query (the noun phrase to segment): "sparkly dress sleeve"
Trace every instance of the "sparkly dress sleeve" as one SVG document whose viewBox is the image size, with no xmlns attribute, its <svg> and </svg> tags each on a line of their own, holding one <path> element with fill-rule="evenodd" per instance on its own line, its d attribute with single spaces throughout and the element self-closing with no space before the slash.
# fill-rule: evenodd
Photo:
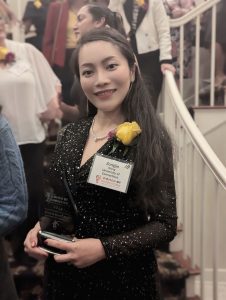
<svg viewBox="0 0 226 300">
<path fill-rule="evenodd" d="M 101 241 L 105 250 L 106 256 L 108 259 L 114 257 L 136 256 L 151 249 L 154 249 L 161 245 L 161 244 L 170 242 L 175 237 L 177 228 L 176 200 L 174 181 L 174 176 L 172 163 L 170 168 L 166 169 L 167 173 L 162 180 L 164 180 L 164 188 L 161 194 L 166 193 L 167 202 L 162 209 L 155 213 L 149 214 L 146 219 L 146 223 L 130 231 L 115 235 L 101 238 Z"/>
</svg>

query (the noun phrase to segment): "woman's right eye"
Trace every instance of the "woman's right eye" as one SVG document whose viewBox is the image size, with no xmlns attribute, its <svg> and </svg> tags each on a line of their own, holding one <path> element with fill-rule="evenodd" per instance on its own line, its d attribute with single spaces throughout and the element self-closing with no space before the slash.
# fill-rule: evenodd
<svg viewBox="0 0 226 300">
<path fill-rule="evenodd" d="M 82 71 L 82 76 L 87 77 L 88 77 L 92 76 L 93 72 L 92 70 L 86 70 Z"/>
<path fill-rule="evenodd" d="M 77 21 L 80 22 L 82 21 L 82 16 L 78 15 L 80 16 L 77 16 Z"/>
<path fill-rule="evenodd" d="M 77 18 L 77 22 L 82 22 L 85 18 L 85 16 L 83 15 L 78 15 Z"/>
</svg>

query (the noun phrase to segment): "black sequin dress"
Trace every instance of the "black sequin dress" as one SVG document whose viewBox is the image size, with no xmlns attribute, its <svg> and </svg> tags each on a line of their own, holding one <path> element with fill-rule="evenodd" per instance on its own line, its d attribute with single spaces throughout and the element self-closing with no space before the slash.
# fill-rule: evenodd
<svg viewBox="0 0 226 300">
<path fill-rule="evenodd" d="M 79 211 L 79 221 L 76 228 L 76 238 L 99 238 L 104 246 L 107 258 L 87 268 L 79 269 L 74 266 L 66 264 L 57 264 L 51 257 L 47 259 L 45 266 L 44 294 L 46 300 L 99 299 L 140 299 L 159 299 L 159 291 L 156 259 L 153 251 L 160 243 L 172 240 L 176 233 L 176 209 L 173 171 L 170 169 L 171 181 L 167 186 L 169 202 L 166 208 L 151 216 L 147 216 L 135 203 L 136 185 L 131 181 L 127 194 L 119 192 L 87 183 L 87 179 L 93 158 L 92 156 L 84 165 L 80 167 L 83 152 L 92 122 L 91 118 L 68 125 L 60 134 L 55 153 L 55 158 L 51 169 L 56 176 L 62 176 L 62 168 L 65 168 L 68 183 Z M 108 140 L 98 152 L 107 155 L 111 152 L 113 141 Z M 122 144 L 112 155 L 123 159 L 124 147 Z M 126 156 L 126 160 L 131 160 L 134 154 L 132 149 Z"/>
</svg>

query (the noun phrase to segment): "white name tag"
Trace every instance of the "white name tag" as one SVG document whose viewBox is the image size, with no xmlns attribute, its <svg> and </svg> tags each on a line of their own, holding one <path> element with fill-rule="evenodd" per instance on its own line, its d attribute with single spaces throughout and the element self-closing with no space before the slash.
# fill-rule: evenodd
<svg viewBox="0 0 226 300">
<path fill-rule="evenodd" d="M 133 168 L 134 163 L 129 163 L 122 160 L 111 159 L 111 157 L 98 154 L 96 154 L 94 158 L 87 182 L 93 184 L 107 188 L 125 193 L 127 192 L 128 187 L 130 180 Z"/>
</svg>

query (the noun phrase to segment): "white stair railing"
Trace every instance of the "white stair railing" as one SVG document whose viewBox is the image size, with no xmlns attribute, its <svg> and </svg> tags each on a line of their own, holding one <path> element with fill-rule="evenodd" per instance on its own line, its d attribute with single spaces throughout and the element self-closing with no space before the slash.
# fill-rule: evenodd
<svg viewBox="0 0 226 300">
<path fill-rule="evenodd" d="M 190 290 L 186 292 L 188 297 L 197 294 L 204 300 L 208 299 L 221 300 L 219 297 L 219 281 L 226 285 L 226 280 L 222 278 L 226 273 L 226 169 L 217 157 L 197 127 L 183 102 L 180 94 L 178 90 L 172 73 L 166 72 L 165 78 L 162 91 L 163 113 L 163 119 L 171 135 L 175 145 L 175 177 L 177 196 L 178 222 L 182 228 L 181 236 L 183 241 L 178 242 L 185 259 L 189 258 L 193 268 L 200 268 L 200 273 L 199 278 L 195 277 L 190 277 Z M 206 294 L 206 287 L 207 281 L 211 288 L 211 296 Z M 194 289 L 197 282 L 199 283 L 199 289 Z M 193 284 L 193 290 L 191 290 L 191 280 Z"/>
<path fill-rule="evenodd" d="M 185 15 L 179 18 L 175 19 L 170 19 L 170 28 L 179 28 L 180 32 L 179 57 L 180 66 L 179 83 L 179 87 L 182 97 L 184 94 L 184 70 L 183 66 L 184 56 L 184 26 L 191 22 L 194 22 L 196 28 L 195 33 L 195 55 L 194 59 L 195 61 L 194 90 L 194 103 L 197 107 L 199 104 L 200 78 L 200 40 L 201 20 L 202 14 L 209 10 L 212 10 L 211 46 L 210 53 L 211 53 L 210 60 L 210 105 L 213 106 L 214 104 L 214 89 L 215 81 L 214 83 L 215 73 L 215 52 L 216 30 L 216 5 L 222 0 L 208 0 L 202 2 L 199 4 Z"/>
</svg>

